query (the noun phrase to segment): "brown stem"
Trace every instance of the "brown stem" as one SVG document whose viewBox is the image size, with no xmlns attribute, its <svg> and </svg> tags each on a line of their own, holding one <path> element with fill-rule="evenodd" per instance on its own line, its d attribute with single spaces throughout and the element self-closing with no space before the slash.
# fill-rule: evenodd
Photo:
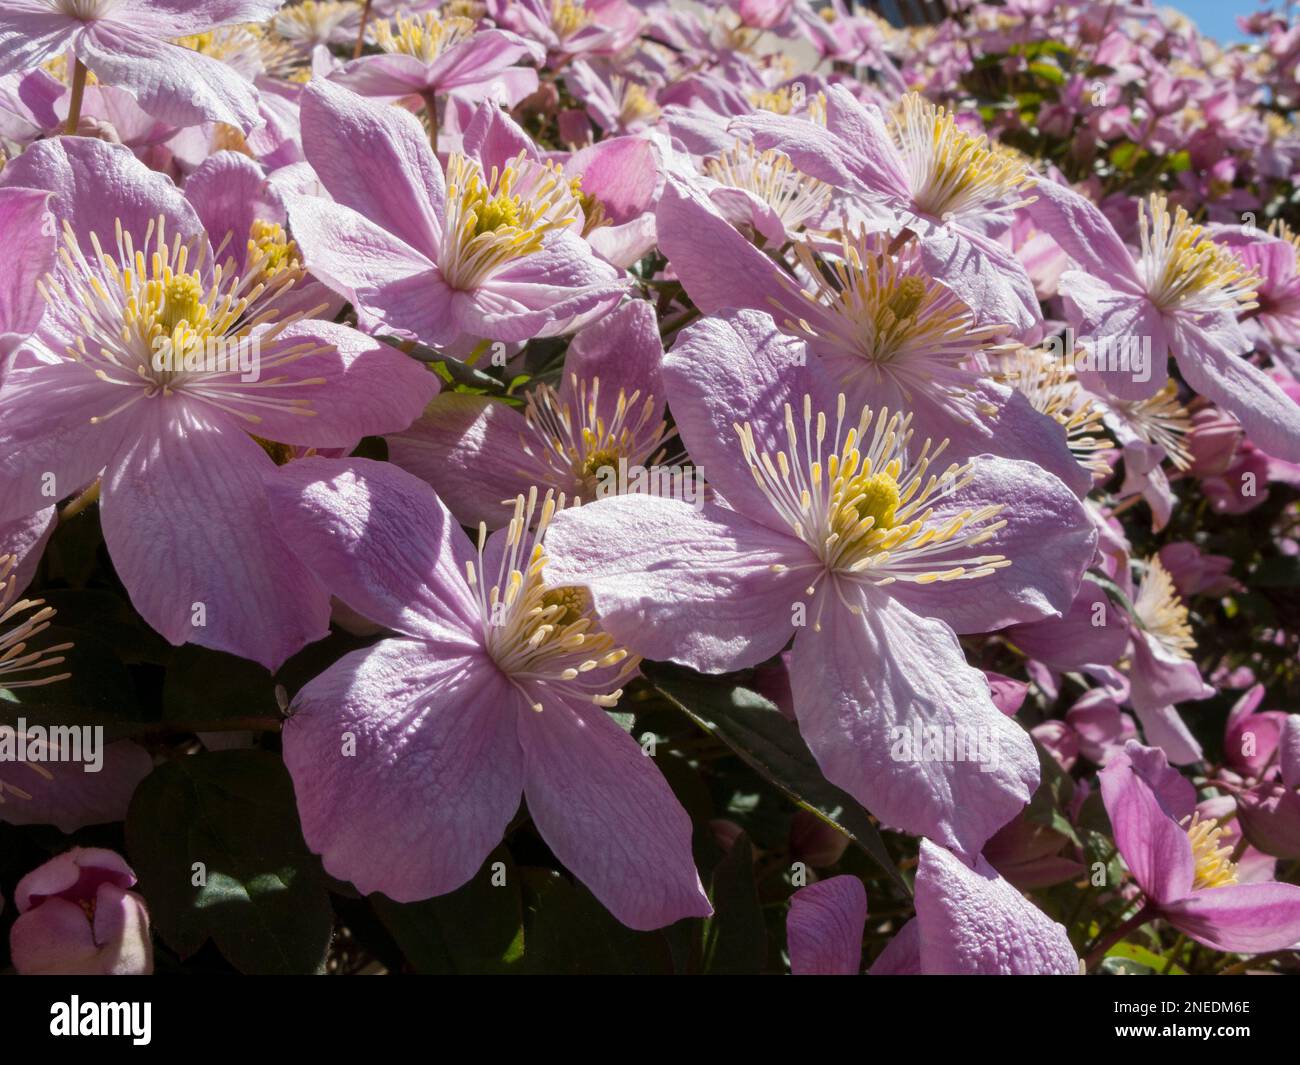
<svg viewBox="0 0 1300 1065">
<path fill-rule="evenodd" d="M 73 135 L 77 134 L 88 70 L 79 58 L 75 62 L 69 107 L 69 111 L 65 129 L 66 134 Z"/>
<path fill-rule="evenodd" d="M 366 30 L 371 8 L 371 0 L 364 0 L 360 17 L 358 33 L 354 48 L 353 58 L 359 58 L 363 50 Z"/>
</svg>

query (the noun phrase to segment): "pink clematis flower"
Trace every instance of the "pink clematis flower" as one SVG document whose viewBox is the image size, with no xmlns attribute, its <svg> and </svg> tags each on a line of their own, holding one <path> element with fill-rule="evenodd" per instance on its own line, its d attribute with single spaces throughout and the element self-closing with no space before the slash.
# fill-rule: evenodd
<svg viewBox="0 0 1300 1065">
<path fill-rule="evenodd" d="M 498 24 L 546 47 L 553 65 L 560 66 L 575 55 L 613 54 L 633 42 L 645 17 L 628 0 L 487 0 L 488 14 Z"/>
<path fill-rule="evenodd" d="M 1265 853 L 1290 859 L 1300 859 L 1300 714 L 1287 715 L 1276 746 L 1277 765 L 1265 773 L 1266 779 L 1236 795 L 1238 815 L 1244 832 L 1253 845 Z"/>
<path fill-rule="evenodd" d="M 1096 533 L 1074 493 L 1036 466 L 987 456 L 940 471 L 931 443 L 916 442 L 903 415 L 848 407 L 808 366 L 803 345 L 778 333 L 769 316 L 747 311 L 722 315 L 688 327 L 663 363 L 668 399 L 684 444 L 730 507 L 639 495 L 610 497 L 557 516 L 552 528 L 550 582 L 589 587 L 602 623 L 618 640 L 648 658 L 678 662 L 709 673 L 756 665 L 781 651 L 794 635 L 790 680 L 799 727 L 828 778 L 853 794 L 886 824 L 935 838 L 965 853 L 977 853 L 981 844 L 1024 805 L 1038 780 L 1037 759 L 1026 733 L 996 708 L 983 673 L 968 666 L 954 633 L 990 631 L 1017 620 L 1048 616 L 1068 607 L 1096 545 Z M 897 731 L 916 724 L 984 735 L 997 750 L 996 764 L 897 756 Z"/>
<path fill-rule="evenodd" d="M 354 302 L 364 327 L 377 329 L 381 323 L 431 345 L 445 346 L 465 336 L 506 343 L 565 333 L 611 309 L 625 289 L 615 270 L 598 258 L 581 236 L 584 214 L 575 186 L 541 160 L 525 134 L 492 103 L 483 104 L 464 136 L 464 154 L 452 154 L 445 177 L 416 118 L 405 111 L 368 100 L 329 82 L 315 81 L 302 96 L 303 149 L 335 203 L 314 197 L 291 197 L 288 202 L 292 229 L 312 271 Z"/>
<path fill-rule="evenodd" d="M 1162 918 L 1193 939 L 1215 949 L 1252 954 L 1285 948 L 1300 941 L 1300 886 L 1273 882 L 1241 883 L 1230 850 L 1221 843 L 1222 831 L 1215 822 L 1202 820 L 1196 812 L 1194 792 L 1167 763 L 1162 753 L 1130 741 L 1124 753 L 1114 758 L 1100 774 L 1102 797 L 1113 827 L 1116 845 L 1145 897 L 1149 916 Z M 1184 786 L 1175 788 L 1175 778 Z"/>
<path fill-rule="evenodd" d="M 870 975 L 1076 975 L 1080 963 L 1062 926 L 1046 917 L 979 856 L 973 867 L 929 840 L 922 840 L 915 886 L 916 917 L 905 924 L 871 967 Z M 857 877 L 839 876 L 799 890 L 792 900 L 786 928 L 793 974 L 857 974 L 868 901 Z"/>
<path fill-rule="evenodd" d="M 331 874 L 404 902 L 451 892 L 471 877 L 503 835 L 525 794 L 532 820 L 557 857 L 626 925 L 644 930 L 712 912 L 692 862 L 690 819 L 642 749 L 603 709 L 614 704 L 637 663 L 598 626 L 580 589 L 548 590 L 543 584 L 546 527 L 556 508 L 552 497 L 519 499 L 511 525 L 488 537 L 482 526 L 477 551 L 428 485 L 389 464 L 351 459 L 343 465 L 310 458 L 282 468 L 270 489 L 278 517 L 292 533 L 296 547 L 344 604 L 395 634 L 344 658 L 299 691 L 284 732 L 284 759 L 293 778 L 305 837 Z M 355 756 L 342 756 L 340 744 L 348 735 L 356 739 Z"/>
<path fill-rule="evenodd" d="M 919 246 L 922 264 L 929 276 L 941 278 L 978 315 L 978 324 L 1003 324 L 1032 341 L 1042 322 L 1036 295 L 1023 266 L 1012 252 L 987 233 L 989 229 L 1010 224 L 1010 211 L 1024 203 L 1034 180 L 1025 163 L 1005 149 L 960 129 L 953 116 L 911 93 L 903 98 L 898 116 L 889 124 L 877 108 L 860 103 L 845 87 L 832 85 L 826 92 L 825 127 L 810 119 L 761 112 L 734 120 L 732 130 L 750 135 L 758 148 L 775 148 L 785 153 L 801 172 L 860 197 L 862 205 L 891 236 L 910 230 Z"/>
<path fill-rule="evenodd" d="M 38 867 L 18 882 L 14 897 L 20 915 L 10 931 L 10 952 L 15 970 L 24 975 L 147 975 L 153 972 L 153 951 L 148 913 L 143 898 L 128 889 L 137 883 L 133 871 L 116 852 L 97 848 L 73 848 Z"/>
<path fill-rule="evenodd" d="M 783 333 L 803 339 L 819 365 L 853 405 L 910 410 L 919 439 L 946 440 L 955 460 L 985 453 L 1037 462 L 1083 496 L 1093 481 L 1068 448 L 1066 434 L 1055 420 L 1033 408 L 1023 393 L 997 381 L 980 366 L 1000 329 L 976 324 L 977 313 L 927 270 L 923 250 L 911 242 L 892 254 L 886 234 L 860 232 L 844 238 L 839 248 L 816 257 L 812 242 L 797 243 L 791 256 L 800 281 L 792 279 L 790 269 L 754 247 L 700 191 L 670 176 L 656 212 L 660 245 L 697 308 L 710 315 L 726 308 L 749 308 L 770 313 Z M 784 192 L 772 197 L 785 206 L 797 199 L 800 175 L 776 169 Z M 752 208 L 759 230 L 785 243 L 779 217 L 774 232 Z M 716 269 L 719 260 L 729 263 L 726 272 Z M 764 165 L 780 168 L 779 156 Z"/>
<path fill-rule="evenodd" d="M 478 29 L 473 21 L 459 16 L 445 17 L 429 12 L 408 16 L 400 13 L 390 20 L 380 20 L 373 25 L 373 35 L 383 54 L 363 56 L 348 63 L 330 79 L 364 96 L 395 99 L 414 96 L 425 100 L 451 93 L 468 100 L 478 100 L 490 95 L 515 103 L 537 89 L 537 71 L 516 65 L 528 57 L 540 63 L 545 53 L 539 45 L 501 29 Z"/>
<path fill-rule="evenodd" d="M 178 37 L 205 33 L 220 26 L 264 21 L 280 7 L 283 0 L 8 0 L 0 11 L 0 76 L 37 67 L 69 52 L 104 83 L 129 90 L 146 111 L 179 127 L 207 121 L 225 122 L 248 131 L 260 124 L 255 87 L 228 64 L 170 42 Z"/>
<path fill-rule="evenodd" d="M 1253 347 L 1236 318 L 1253 306 L 1255 278 L 1229 248 L 1219 245 L 1179 207 L 1172 211 L 1160 195 L 1138 205 L 1141 252 L 1135 259 L 1101 211 L 1086 198 L 1063 186 L 1041 181 L 1029 213 L 1081 267 L 1061 276 L 1071 322 L 1086 335 L 1095 366 L 1079 369 L 1083 382 L 1125 400 L 1149 399 L 1159 393 L 1168 379 L 1168 357 L 1172 355 L 1188 386 L 1233 414 L 1260 447 L 1279 458 L 1300 462 L 1300 407 L 1270 376 L 1243 357 Z M 1140 350 L 1149 340 L 1151 365 L 1144 368 Z"/>
<path fill-rule="evenodd" d="M 648 302 L 637 299 L 584 329 L 573 341 L 566 356 L 564 375 L 558 389 L 542 384 L 531 392 L 522 412 L 491 398 L 454 393 L 436 396 L 419 419 L 403 432 L 388 437 L 390 461 L 427 481 L 462 524 L 473 526 L 484 521 L 491 530 L 506 525 L 513 518 L 515 497 L 532 489 L 555 489 L 571 499 L 592 500 L 600 493 L 618 487 L 620 463 L 624 472 L 652 465 L 664 456 L 662 445 L 667 433 L 663 387 L 659 367 L 664 353 L 653 308 Z"/>
<path fill-rule="evenodd" d="M 127 149 L 94 140 L 67 137 L 35 144 L 6 168 L 0 182 L 52 191 L 51 210 L 64 231 L 64 254 L 42 285 L 49 307 L 30 344 L 35 354 L 12 371 L 0 389 L 0 523 L 29 515 L 100 480 L 100 513 L 109 552 L 135 606 L 154 629 L 175 644 L 191 641 L 251 658 L 271 668 L 328 630 L 328 596 L 285 544 L 266 503 L 261 479 L 292 446 L 353 448 L 363 436 L 407 426 L 436 391 L 436 379 L 422 365 L 352 329 L 281 310 L 304 275 L 295 250 L 278 227 L 207 235 L 201 216 L 224 217 L 216 205 L 197 210 L 167 178 L 149 172 Z M 233 244 L 242 266 L 223 250 Z"/>
</svg>

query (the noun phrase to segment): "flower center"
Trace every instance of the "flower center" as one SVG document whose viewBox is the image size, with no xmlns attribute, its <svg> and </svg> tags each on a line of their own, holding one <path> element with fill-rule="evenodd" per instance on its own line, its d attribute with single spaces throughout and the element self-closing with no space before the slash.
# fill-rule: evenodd
<svg viewBox="0 0 1300 1065">
<path fill-rule="evenodd" d="M 1178 593 L 1171 576 L 1156 556 L 1147 560 L 1147 569 L 1134 602 L 1134 609 L 1144 629 L 1150 633 L 1172 654 L 1184 660 L 1189 659 L 1196 646 L 1189 620 L 1188 610 Z"/>
<path fill-rule="evenodd" d="M 1123 419 L 1143 441 L 1161 446 L 1176 468 L 1184 470 L 1191 466 L 1191 454 L 1184 442 L 1184 438 L 1191 428 L 1191 418 L 1185 406 L 1177 399 L 1177 384 L 1171 380 L 1154 396 L 1138 401 L 1107 400 L 1107 404 Z"/>
<path fill-rule="evenodd" d="M 351 19 L 359 16 L 360 5 L 350 0 L 302 0 L 298 4 L 281 8 L 274 16 L 271 23 L 274 33 L 283 39 L 291 41 L 308 50 L 318 45 L 328 45 L 338 29 Z"/>
<path fill-rule="evenodd" d="M 1185 310 L 1200 313 L 1229 312 L 1234 314 L 1255 307 L 1255 288 L 1260 282 L 1230 250 L 1215 243 L 1180 205 L 1171 216 L 1165 197 L 1153 193 L 1145 204 L 1139 200 L 1138 208 L 1141 251 L 1138 268 L 1152 302 L 1163 311 Z"/>
<path fill-rule="evenodd" d="M 514 514 L 505 533 L 506 541 L 494 583 L 487 586 L 484 557 L 487 538 L 486 525 L 480 525 L 477 563 L 466 562 L 467 584 L 478 597 L 488 652 L 501 670 L 528 696 L 534 710 L 542 711 L 539 689 L 574 695 L 604 707 L 615 706 L 623 691 L 618 686 L 634 673 L 639 662 L 598 627 L 587 591 L 576 587 L 547 588 L 542 575 L 547 557 L 542 542 L 553 515 L 564 506 L 564 497 L 547 490 L 539 511 L 537 490 L 516 498 Z"/>
<path fill-rule="evenodd" d="M 904 97 L 894 123 L 894 134 L 907 166 L 915 208 L 938 219 L 980 209 L 1009 211 L 1029 201 L 1019 198 L 1013 203 L 1003 202 L 1035 184 L 1023 156 L 1008 147 L 991 144 L 985 135 L 974 135 L 959 128 L 953 114 L 913 92 Z"/>
<path fill-rule="evenodd" d="M 565 40 L 595 21 L 595 15 L 587 10 L 582 0 L 551 0 L 551 27 L 559 38 Z"/>
<path fill-rule="evenodd" d="M 912 462 L 906 457 L 911 439 L 910 418 L 864 407 L 856 424 L 845 422 L 845 397 L 840 394 L 833 429 L 825 412 L 813 412 L 810 396 L 804 398 L 802 424 L 797 424 L 790 405 L 785 410 L 786 449 L 771 454 L 758 446 L 751 423 L 736 426 L 743 453 L 758 484 L 777 513 L 817 554 L 824 570 L 863 584 L 884 585 L 900 579 L 920 584 L 983 577 L 1011 563 L 1000 555 L 981 555 L 954 561 L 951 551 L 984 543 L 1006 522 L 992 522 L 1002 507 L 990 506 L 938 516 L 935 505 L 970 482 L 971 463 L 949 466 L 940 477 L 929 473 L 930 466 L 946 446 L 946 440 L 934 450 L 927 439 Z M 935 556 L 945 555 L 941 566 Z"/>
<path fill-rule="evenodd" d="M 431 63 L 452 46 L 470 37 L 474 31 L 474 23 L 468 19 L 454 17 L 443 20 L 431 12 L 418 17 L 408 17 L 400 14 L 394 19 L 376 24 L 374 32 L 377 44 L 386 52 L 412 56 L 426 63 Z"/>
<path fill-rule="evenodd" d="M 976 328 L 970 308 L 950 291 L 923 272 L 915 246 L 908 244 L 895 254 L 888 253 L 888 234 L 860 234 L 842 241 L 840 258 L 829 260 L 803 242 L 793 248 L 807 287 L 800 293 L 810 306 L 809 315 L 796 321 L 786 318 L 780 323 L 784 331 L 803 338 L 820 354 L 835 357 L 831 367 L 847 383 L 865 376 L 873 388 L 885 380 L 897 386 L 908 402 L 914 393 L 944 397 L 961 418 L 981 413 L 982 403 L 973 396 L 972 389 L 986 374 L 970 367 L 971 356 L 988 349 L 989 342 L 1006 327 L 995 324 Z"/>
<path fill-rule="evenodd" d="M 108 14 L 116 5 L 119 0 L 46 0 L 50 7 L 57 12 L 76 19 L 86 21 L 100 18 Z"/>
<path fill-rule="evenodd" d="M 248 242 L 247 269 L 236 275 L 233 259 L 213 266 L 206 240 L 166 239 L 164 218 L 150 223 L 140 248 L 118 220 L 116 255 L 107 253 L 94 233 L 88 256 L 66 224 L 61 266 L 37 285 L 48 303 L 79 319 L 80 333 L 64 355 L 91 368 L 102 382 L 124 387 L 124 401 L 96 421 L 108 419 L 142 399 L 182 394 L 257 424 L 259 407 L 311 415 L 309 400 L 277 396 L 287 379 L 266 372 L 324 349 L 316 342 L 289 344 L 276 340 L 286 326 L 318 312 L 320 308 L 282 316 L 275 302 L 304 275 L 290 245 L 271 223 L 255 223 Z M 323 384 L 323 379 L 297 381 L 299 385 Z"/>
<path fill-rule="evenodd" d="M 448 165 L 446 240 L 441 265 L 445 279 L 455 290 L 473 289 L 500 267 L 541 250 L 546 233 L 580 223 L 582 210 L 572 182 L 564 178 L 553 164 L 531 161 L 522 151 L 509 165 L 486 176 L 480 166 L 458 153 L 451 155 Z"/>
<path fill-rule="evenodd" d="M 812 220 L 824 214 L 829 206 L 831 198 L 830 186 L 797 170 L 787 156 L 774 150 L 759 152 L 751 142 L 740 142 L 704 164 L 705 173 L 724 185 L 746 190 L 770 206 L 781 220 L 788 232 L 799 230 Z"/>
<path fill-rule="evenodd" d="M 630 463 L 659 461 L 663 451 L 651 457 L 666 436 L 666 422 L 654 419 L 655 399 L 636 390 L 629 395 L 620 389 L 608 420 L 600 412 L 600 377 L 586 380 L 570 375 L 570 401 L 546 383 L 539 386 L 528 396 L 523 415 L 532 432 L 522 440 L 522 450 L 533 462 L 527 471 L 540 484 L 561 486 L 578 498 L 591 500 L 607 469 L 617 470 L 620 458 Z"/>
<path fill-rule="evenodd" d="M 1231 859 L 1232 847 L 1219 844 L 1225 829 L 1214 819 L 1202 820 L 1197 812 L 1183 822 L 1192 847 L 1195 866 L 1193 890 L 1198 890 L 1228 886 L 1238 883 L 1237 866 Z"/>
</svg>

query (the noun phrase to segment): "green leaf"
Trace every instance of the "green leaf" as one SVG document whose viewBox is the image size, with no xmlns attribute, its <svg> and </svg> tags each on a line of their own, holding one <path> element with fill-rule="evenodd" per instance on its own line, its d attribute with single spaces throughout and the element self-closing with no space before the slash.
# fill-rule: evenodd
<svg viewBox="0 0 1300 1065">
<path fill-rule="evenodd" d="M 707 677 L 671 664 L 643 662 L 642 672 L 659 691 L 700 727 L 723 742 L 747 764 L 798 804 L 834 826 L 867 852 L 902 892 L 911 893 L 889 854 L 879 832 L 862 806 L 851 796 L 826 780 L 796 727 L 769 700 L 725 677 Z"/>
<path fill-rule="evenodd" d="M 766 928 L 754 878 L 753 852 L 749 837 L 742 832 L 726 856 L 714 869 L 712 900 L 715 913 L 707 924 L 704 969 L 711 974 L 742 975 L 762 973 L 766 957 Z"/>
<path fill-rule="evenodd" d="M 671 974 L 674 970 L 668 938 L 663 932 L 637 932 L 622 925 L 595 898 L 584 885 L 572 883 L 555 870 L 527 868 L 522 873 L 527 911 L 524 970 L 530 974 L 635 975 Z"/>
<path fill-rule="evenodd" d="M 417 903 L 399 904 L 382 895 L 371 896 L 374 908 L 416 973 L 422 974 L 499 974 L 517 968 L 525 950 L 520 878 L 504 845 L 492 852 L 474 879 L 452 893 Z"/>
<path fill-rule="evenodd" d="M 307 974 L 322 971 L 333 928 L 333 914 L 318 859 L 308 851 L 298 822 L 291 779 L 278 756 L 257 749 L 202 753 L 163 764 L 139 785 L 131 803 L 125 828 L 128 850 L 160 937 L 183 958 L 193 954 L 210 939 L 237 970 L 252 974 Z M 196 863 L 202 863 L 204 882 L 196 885 Z"/>
</svg>

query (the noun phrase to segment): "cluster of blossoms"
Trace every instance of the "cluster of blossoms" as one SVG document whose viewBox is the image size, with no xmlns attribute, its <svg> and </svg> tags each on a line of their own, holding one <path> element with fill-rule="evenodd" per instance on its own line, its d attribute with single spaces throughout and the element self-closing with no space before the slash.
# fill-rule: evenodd
<svg viewBox="0 0 1300 1065">
<path fill-rule="evenodd" d="M 20 972 L 152 972 L 156 952 L 178 969 L 211 938 L 235 969 L 259 971 L 238 904 L 293 885 L 275 963 L 343 972 L 393 962 L 347 915 L 369 904 L 397 943 L 421 921 L 498 922 L 477 889 L 514 891 L 511 934 L 472 965 L 582 968 L 541 954 L 569 913 L 618 937 L 677 935 L 674 966 L 709 971 L 738 877 L 766 904 L 749 957 L 784 957 L 792 973 L 1007 973 L 1297 971 L 1300 955 L 1300 614 L 1300 260 L 1295 28 L 1267 13 L 1243 25 L 1265 42 L 1223 50 L 1170 12 L 1103 2 L 968 4 L 940 24 L 902 30 L 837 0 L 487 0 L 3 0 L 0 4 L 0 714 L 0 891 L 12 899 L 9 961 Z M 107 730 L 93 774 L 47 726 Z M 50 824 L 71 838 L 41 865 L 17 827 Z"/>
</svg>

